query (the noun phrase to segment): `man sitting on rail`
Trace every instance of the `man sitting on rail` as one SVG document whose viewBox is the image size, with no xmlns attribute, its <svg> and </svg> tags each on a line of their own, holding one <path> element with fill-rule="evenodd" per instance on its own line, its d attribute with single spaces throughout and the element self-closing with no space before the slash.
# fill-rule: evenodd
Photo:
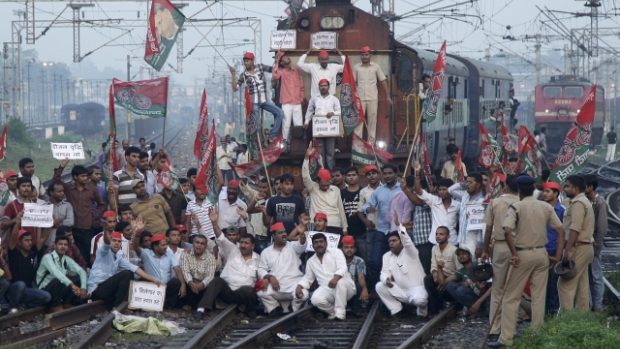
<svg viewBox="0 0 620 349">
<path fill-rule="evenodd" d="M 80 266 L 71 257 L 65 256 L 69 245 L 69 239 L 65 236 L 57 236 L 55 239 L 55 250 L 42 258 L 41 263 L 37 271 L 36 279 L 38 288 L 49 292 L 52 296 L 51 303 L 52 306 L 59 306 L 65 304 L 71 304 L 75 305 L 80 303 L 87 298 L 86 286 L 87 282 L 87 275 L 85 270 Z"/>
<path fill-rule="evenodd" d="M 299 241 L 287 241 L 287 234 L 285 226 L 282 222 L 276 222 L 270 229 L 274 243 L 261 252 L 258 274 L 263 280 L 263 287 L 258 293 L 268 315 L 278 315 L 284 312 L 288 312 L 289 305 L 292 300 L 292 311 L 298 310 L 307 298 L 294 298 L 295 287 L 303 276 L 303 274 L 300 270 L 301 261 L 300 258 L 301 254 L 305 252 L 306 248 L 305 224 L 300 228 Z M 293 231 L 299 231 L 299 228 Z"/>
<path fill-rule="evenodd" d="M 316 279 L 319 286 L 313 293 L 311 299 L 311 303 L 322 311 L 328 314 L 328 319 L 332 319 L 345 320 L 347 303 L 356 293 L 355 285 L 348 271 L 346 259 L 342 251 L 335 248 L 327 248 L 327 237 L 322 233 L 317 233 L 312 236 L 312 242 L 315 253 L 307 262 L 305 274 L 297 286 L 295 291 L 297 299 L 302 299 L 307 296 L 308 290 Z"/>
<path fill-rule="evenodd" d="M 180 263 L 182 271 L 188 287 L 188 301 L 192 306 L 197 305 L 197 308 L 193 315 L 196 320 L 203 320 L 207 303 L 207 289 L 211 287 L 211 282 L 214 278 L 217 265 L 216 259 L 207 249 L 208 241 L 207 237 L 203 235 L 196 235 L 193 239 L 193 245 L 191 250 L 182 254 Z"/>
<path fill-rule="evenodd" d="M 403 308 L 403 303 L 408 304 L 414 304 L 417 308 L 417 315 L 423 317 L 427 315 L 428 294 L 424 286 L 424 279 L 425 273 L 419 258 L 418 252 L 411 238 L 407 233 L 405 228 L 399 223 L 395 212 L 395 223 L 399 225 L 399 230 L 390 232 L 387 237 L 390 250 L 383 255 L 382 267 L 380 275 L 380 281 L 376 284 L 375 289 L 381 300 L 389 310 L 392 316 L 399 314 Z"/>
<path fill-rule="evenodd" d="M 116 307 L 128 299 L 128 290 L 134 273 L 138 274 L 141 278 L 159 285 L 159 281 L 135 265 L 131 263 L 124 257 L 121 249 L 123 238 L 123 234 L 117 231 L 112 232 L 104 231 L 103 236 L 103 244 L 98 248 L 96 257 L 89 275 L 87 284 L 88 288 L 88 293 L 93 300 L 103 300 L 108 308 Z"/>
</svg>

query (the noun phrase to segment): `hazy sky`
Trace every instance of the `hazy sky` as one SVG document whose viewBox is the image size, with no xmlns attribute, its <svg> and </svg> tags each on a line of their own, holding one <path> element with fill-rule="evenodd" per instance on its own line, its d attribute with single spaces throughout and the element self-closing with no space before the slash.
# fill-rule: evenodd
<svg viewBox="0 0 620 349">
<path fill-rule="evenodd" d="M 501 49 L 519 54 L 533 60 L 534 42 L 512 41 L 502 40 L 502 36 L 510 34 L 520 40 L 526 34 L 555 34 L 552 30 L 542 25 L 540 20 L 547 20 L 535 6 L 571 12 L 586 12 L 585 1 L 559 0 L 479 0 L 472 4 L 466 1 L 446 0 L 395 0 L 395 13 L 404 14 L 415 9 L 424 10 L 446 7 L 462 2 L 467 3 L 456 7 L 453 18 L 441 16 L 452 14 L 448 11 L 432 11 L 396 22 L 396 36 L 416 47 L 438 49 L 440 40 L 447 39 L 448 51 L 476 58 L 483 57 L 490 44 L 490 54 L 496 54 Z M 133 72 L 138 72 L 140 66 L 146 66 L 143 59 L 147 12 L 147 1 L 109 2 L 93 2 L 94 6 L 83 8 L 83 19 L 115 19 L 138 20 L 132 31 L 94 53 L 87 59 L 101 69 L 108 67 L 120 70 L 124 74 L 118 78 L 125 78 L 126 54 L 133 56 Z M 285 3 L 281 1 L 224 1 L 211 6 L 193 18 L 210 19 L 241 17 L 255 17 L 261 20 L 262 57 L 264 63 L 271 63 L 272 55 L 268 53 L 269 33 L 276 27 L 276 19 L 284 16 Z M 184 55 L 197 45 L 203 37 L 199 32 L 208 33 L 207 39 L 220 50 L 228 62 L 238 59 L 245 50 L 253 50 L 254 31 L 247 27 L 232 27 L 198 28 L 186 23 L 184 37 Z M 214 69 L 219 75 L 228 73 L 224 62 L 204 40 L 184 62 L 184 73 L 178 74 L 167 67 L 162 75 L 169 74 L 175 81 L 191 85 L 197 79 L 202 81 L 213 77 Z M 67 23 L 64 27 L 54 26 L 33 45 L 23 45 L 23 49 L 34 48 L 38 51 L 41 60 L 60 61 L 72 65 L 72 29 Z M 96 28 L 82 27 L 82 55 L 92 50 L 124 32 L 118 28 Z M 8 3 L 3 0 L 0 4 L 0 41 L 11 41 L 11 21 L 18 19 L 15 11 L 24 9 L 23 3 Z M 51 20 L 60 14 L 68 2 L 36 3 L 35 18 L 39 20 Z M 614 16 L 615 0 L 604 0 L 599 12 L 608 14 L 608 18 L 600 18 L 599 27 L 604 28 L 620 28 L 620 17 Z M 568 28 L 590 26 L 590 17 L 575 18 L 570 13 L 555 13 Z M 543 46 L 543 54 L 562 54 L 557 49 L 563 47 L 568 41 L 552 37 Z M 193 1 L 181 11 L 189 18 L 212 2 Z M 609 45 L 618 47 L 620 41 L 617 29 L 615 35 L 600 37 Z M 370 0 L 353 1 L 359 7 L 370 12 Z M 59 20 L 71 20 L 72 10 L 67 9 L 59 16 Z M 167 61 L 173 66 L 177 66 L 175 49 Z M 36 31 L 37 36 L 42 32 L 42 25 L 38 23 Z M 509 31 L 505 30 L 507 25 L 513 28 Z"/>
</svg>

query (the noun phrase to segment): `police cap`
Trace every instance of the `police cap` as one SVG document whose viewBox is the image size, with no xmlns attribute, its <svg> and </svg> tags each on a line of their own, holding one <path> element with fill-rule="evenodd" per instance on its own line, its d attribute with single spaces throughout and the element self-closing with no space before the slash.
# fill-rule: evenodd
<svg viewBox="0 0 620 349">
<path fill-rule="evenodd" d="M 528 175 L 519 175 L 521 176 L 517 177 L 517 183 L 521 186 L 525 186 L 532 185 L 535 183 L 535 179 Z"/>
</svg>

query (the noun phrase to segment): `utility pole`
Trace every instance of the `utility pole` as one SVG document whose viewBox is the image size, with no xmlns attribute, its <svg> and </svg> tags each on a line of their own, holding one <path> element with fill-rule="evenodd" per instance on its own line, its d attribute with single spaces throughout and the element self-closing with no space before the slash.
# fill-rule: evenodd
<svg viewBox="0 0 620 349">
<path fill-rule="evenodd" d="M 125 137 L 129 142 L 130 133 L 131 115 L 131 111 L 127 110 L 126 128 L 125 133 Z M 127 81 L 129 82 L 131 79 L 131 57 L 132 56 L 128 55 L 126 56 L 127 60 Z"/>
</svg>

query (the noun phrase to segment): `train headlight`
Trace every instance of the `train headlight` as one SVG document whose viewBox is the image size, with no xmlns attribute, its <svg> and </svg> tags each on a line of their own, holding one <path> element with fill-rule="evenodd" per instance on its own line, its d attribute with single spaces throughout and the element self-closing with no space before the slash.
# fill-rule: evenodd
<svg viewBox="0 0 620 349">
<path fill-rule="evenodd" d="M 322 17 L 320 21 L 320 25 L 322 29 L 341 29 L 345 26 L 345 22 L 343 17 L 335 16 L 325 16 L 327 17 Z"/>
<path fill-rule="evenodd" d="M 386 148 L 386 144 L 385 142 L 380 140 L 381 141 L 377 141 L 377 144 L 376 142 L 378 148 L 384 150 Z"/>
<path fill-rule="evenodd" d="M 580 111 L 580 109 L 577 109 L 576 112 L 579 113 Z"/>
<path fill-rule="evenodd" d="M 549 113 L 549 109 L 545 109 L 545 113 Z"/>
</svg>

